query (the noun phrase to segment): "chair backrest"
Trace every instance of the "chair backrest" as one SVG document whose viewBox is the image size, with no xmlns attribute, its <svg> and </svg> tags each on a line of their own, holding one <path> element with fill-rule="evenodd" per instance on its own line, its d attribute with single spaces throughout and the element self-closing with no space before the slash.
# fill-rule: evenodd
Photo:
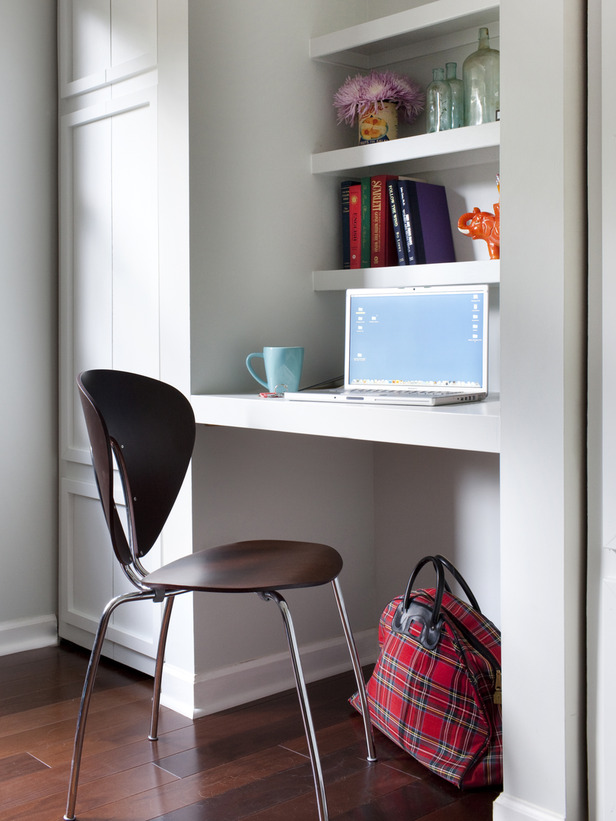
<svg viewBox="0 0 616 821">
<path fill-rule="evenodd" d="M 119 561 L 125 566 L 146 555 L 158 538 L 178 495 L 191 459 L 195 438 L 195 420 L 191 405 L 184 395 L 172 386 L 151 378 L 127 372 L 110 370 L 89 370 L 79 375 L 77 382 L 91 446 L 92 460 L 100 496 L 114 551 Z M 114 456 L 124 492 L 128 523 L 128 538 L 117 511 L 114 499 Z"/>
</svg>

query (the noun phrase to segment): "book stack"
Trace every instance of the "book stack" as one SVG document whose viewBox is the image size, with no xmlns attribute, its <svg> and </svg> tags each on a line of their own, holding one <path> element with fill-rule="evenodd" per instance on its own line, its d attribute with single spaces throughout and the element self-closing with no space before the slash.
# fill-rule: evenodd
<svg viewBox="0 0 616 821">
<path fill-rule="evenodd" d="M 455 262 L 451 224 L 445 188 L 440 185 L 392 175 L 376 175 L 358 180 L 346 180 L 341 183 L 340 196 L 341 203 L 343 268 L 363 268 L 449 262 Z"/>
</svg>

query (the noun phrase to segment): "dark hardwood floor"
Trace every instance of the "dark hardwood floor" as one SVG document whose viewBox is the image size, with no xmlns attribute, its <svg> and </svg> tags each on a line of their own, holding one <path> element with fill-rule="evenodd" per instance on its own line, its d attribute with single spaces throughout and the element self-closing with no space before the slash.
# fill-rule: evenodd
<svg viewBox="0 0 616 821">
<path fill-rule="evenodd" d="M 316 804 L 299 709 L 294 691 L 193 721 L 162 708 L 159 741 L 147 741 L 151 688 L 150 678 L 103 659 L 91 708 L 76 812 L 81 821 L 238 821 L 249 817 L 253 821 L 316 821 Z M 76 712 L 87 661 L 86 652 L 65 643 L 61 646 L 0 657 L 0 821 L 58 821 L 63 818 Z M 323 765 L 331 819 L 342 821 L 488 821 L 496 791 L 461 791 L 429 773 L 381 735 L 376 737 L 378 764 L 366 763 L 361 721 L 346 701 L 353 689 L 351 674 L 338 676 L 309 686 Z"/>
</svg>

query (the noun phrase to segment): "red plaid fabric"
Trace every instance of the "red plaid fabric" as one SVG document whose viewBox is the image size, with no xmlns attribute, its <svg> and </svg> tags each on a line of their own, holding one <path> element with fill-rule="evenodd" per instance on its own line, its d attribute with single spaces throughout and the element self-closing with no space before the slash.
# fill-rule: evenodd
<svg viewBox="0 0 616 821">
<path fill-rule="evenodd" d="M 441 608 L 444 626 L 435 650 L 425 649 L 416 638 L 422 629 L 413 627 L 409 636 L 391 632 L 391 622 L 403 596 L 395 598 L 382 613 L 379 626 L 380 655 L 367 687 L 368 705 L 373 725 L 394 742 L 435 773 L 461 788 L 494 785 L 502 782 L 502 746 L 500 694 L 500 633 L 494 625 L 465 602 L 445 591 Z M 419 590 L 412 593 L 412 600 L 432 606 L 435 590 Z M 356 709 L 361 710 L 357 694 L 350 701 Z"/>
</svg>

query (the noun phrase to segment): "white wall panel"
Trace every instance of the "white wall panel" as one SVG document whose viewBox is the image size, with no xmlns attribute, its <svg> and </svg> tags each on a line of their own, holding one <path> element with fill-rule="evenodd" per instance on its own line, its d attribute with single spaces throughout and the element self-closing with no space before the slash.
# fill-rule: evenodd
<svg viewBox="0 0 616 821">
<path fill-rule="evenodd" d="M 59 0 L 59 28 L 62 46 L 59 53 L 59 68 L 61 97 L 67 98 L 84 94 L 149 70 L 156 66 L 157 40 L 157 0 Z"/>
<path fill-rule="evenodd" d="M 67 20 L 70 25 L 70 49 L 63 49 L 63 56 L 67 59 L 68 73 L 66 79 L 69 82 L 83 79 L 91 75 L 104 71 L 110 62 L 110 44 L 109 37 L 110 15 L 110 7 L 109 0 L 72 0 L 67 4 L 69 8 Z"/>
<path fill-rule="evenodd" d="M 111 0 L 111 62 L 113 66 L 121 65 L 148 55 L 154 59 L 157 43 L 157 5 L 156 0 Z"/>
<path fill-rule="evenodd" d="M 115 367 L 158 375 L 159 346 L 158 315 L 159 310 L 156 166 L 156 111 L 154 89 L 136 93 L 65 115 L 61 123 L 61 146 L 63 185 L 61 236 L 62 294 L 62 314 L 61 339 L 63 374 L 63 398 L 70 399 L 63 421 L 64 450 L 83 460 L 83 452 L 88 446 L 74 380 L 82 370 L 99 367 Z"/>
<path fill-rule="evenodd" d="M 146 104 L 114 115 L 112 125 L 112 166 L 110 179 L 112 188 L 113 274 L 113 367 L 133 371 L 159 376 L 159 307 L 157 197 L 156 110 L 150 97 Z"/>
<path fill-rule="evenodd" d="M 63 544 L 60 568 L 61 605 L 60 610 L 61 621 L 92 632 L 96 629 L 102 610 L 113 594 L 113 577 L 110 556 L 109 538 L 95 486 L 80 482 L 64 481 L 61 487 L 61 532 Z"/>
</svg>

